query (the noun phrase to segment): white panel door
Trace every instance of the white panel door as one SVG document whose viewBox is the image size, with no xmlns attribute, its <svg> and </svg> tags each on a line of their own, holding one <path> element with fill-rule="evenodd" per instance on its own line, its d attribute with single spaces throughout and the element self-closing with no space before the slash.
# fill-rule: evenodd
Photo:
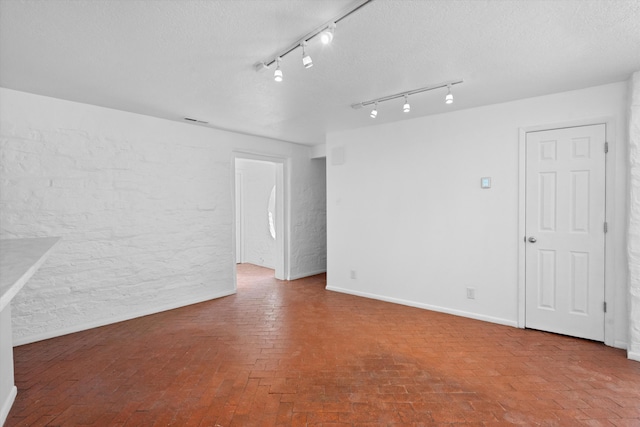
<svg viewBox="0 0 640 427">
<path fill-rule="evenodd" d="M 600 341 L 604 341 L 604 332 L 605 176 L 605 124 L 526 133 L 526 213 L 525 260 L 526 302 L 525 327 Z"/>
</svg>

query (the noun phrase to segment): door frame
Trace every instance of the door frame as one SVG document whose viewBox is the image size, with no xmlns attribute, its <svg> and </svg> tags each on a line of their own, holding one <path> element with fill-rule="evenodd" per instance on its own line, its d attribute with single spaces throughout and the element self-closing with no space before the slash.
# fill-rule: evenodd
<svg viewBox="0 0 640 427">
<path fill-rule="evenodd" d="M 235 190 L 234 194 L 235 200 L 234 209 L 235 209 L 234 213 L 236 222 L 234 227 L 236 231 L 235 238 L 235 244 L 236 264 L 244 262 L 244 232 L 245 228 L 243 211 L 244 209 L 243 201 L 244 191 L 243 184 L 244 180 L 242 171 L 235 170 L 235 179 L 234 186 Z M 234 159 L 234 168 L 236 163 Z"/>
<path fill-rule="evenodd" d="M 615 207 L 615 168 L 616 148 L 615 121 L 613 117 L 600 117 L 595 118 L 524 127 L 519 128 L 519 149 L 518 230 L 518 297 L 517 324 L 519 328 L 525 328 L 526 294 L 526 285 L 525 274 L 526 262 L 525 258 L 526 244 L 524 240 L 526 229 L 525 219 L 526 199 L 526 134 L 532 132 L 584 126 L 605 124 L 605 138 L 609 145 L 609 150 L 605 160 L 605 221 L 609 222 L 614 217 Z M 615 346 L 615 292 L 614 285 L 616 281 L 614 264 L 615 256 L 615 246 L 611 226 L 605 236 L 605 300 L 607 304 L 604 321 L 604 343 L 609 346 Z"/>
<path fill-rule="evenodd" d="M 232 235 L 234 266 L 233 270 L 234 290 L 237 290 L 237 277 L 235 263 L 238 246 L 236 238 L 236 160 L 241 159 L 263 161 L 276 164 L 276 225 L 277 229 L 276 246 L 276 259 L 275 278 L 282 280 L 290 280 L 290 184 L 289 180 L 290 158 L 277 156 L 255 152 L 238 150 L 234 150 L 231 159 L 232 165 L 231 169 L 232 185 L 232 206 L 233 210 L 232 219 Z"/>
</svg>

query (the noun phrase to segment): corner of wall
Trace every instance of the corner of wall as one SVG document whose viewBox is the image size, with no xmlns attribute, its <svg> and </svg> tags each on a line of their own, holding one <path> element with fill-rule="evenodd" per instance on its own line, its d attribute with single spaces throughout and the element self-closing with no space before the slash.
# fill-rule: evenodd
<svg viewBox="0 0 640 427">
<path fill-rule="evenodd" d="M 326 158 L 326 144 L 320 144 L 312 147 L 311 156 L 312 159 Z"/>
<path fill-rule="evenodd" d="M 628 358 L 633 360 L 640 361 L 640 71 L 636 71 L 631 77 L 629 83 L 629 148 L 629 182 L 628 233 L 628 245 L 627 250 L 628 254 L 629 288 L 629 335 Z"/>
</svg>

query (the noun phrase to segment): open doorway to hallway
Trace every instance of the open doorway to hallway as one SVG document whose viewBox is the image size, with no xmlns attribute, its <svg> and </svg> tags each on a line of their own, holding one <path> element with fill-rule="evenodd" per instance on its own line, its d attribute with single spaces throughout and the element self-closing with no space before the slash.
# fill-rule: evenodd
<svg viewBox="0 0 640 427">
<path fill-rule="evenodd" d="M 237 280 L 237 291 L 240 293 L 244 291 L 254 289 L 263 285 L 266 286 L 272 286 L 274 283 L 274 270 L 248 263 L 236 264 Z"/>
<path fill-rule="evenodd" d="M 286 197 L 284 185 L 285 166 L 284 159 L 274 159 L 253 155 L 247 155 L 237 154 L 234 160 L 235 210 L 235 256 L 237 265 L 249 264 L 273 270 L 275 278 L 287 280 L 285 251 L 286 231 L 285 226 L 286 222 L 284 206 Z"/>
</svg>

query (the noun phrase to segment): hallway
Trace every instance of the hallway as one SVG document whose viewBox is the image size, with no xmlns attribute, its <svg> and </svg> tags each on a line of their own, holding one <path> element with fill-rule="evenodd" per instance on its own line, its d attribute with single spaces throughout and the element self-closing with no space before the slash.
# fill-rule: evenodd
<svg viewBox="0 0 640 427">
<path fill-rule="evenodd" d="M 455 423 L 470 425 L 559 425 L 640 426 L 640 364 L 626 359 L 624 351 L 593 342 L 529 330 L 524 330 L 326 291 L 324 274 L 286 283 L 273 278 L 274 271 L 245 264 L 239 265 L 237 295 L 14 348 L 18 394 L 5 426 L 169 426 L 319 426 L 444 425 Z"/>
</svg>

